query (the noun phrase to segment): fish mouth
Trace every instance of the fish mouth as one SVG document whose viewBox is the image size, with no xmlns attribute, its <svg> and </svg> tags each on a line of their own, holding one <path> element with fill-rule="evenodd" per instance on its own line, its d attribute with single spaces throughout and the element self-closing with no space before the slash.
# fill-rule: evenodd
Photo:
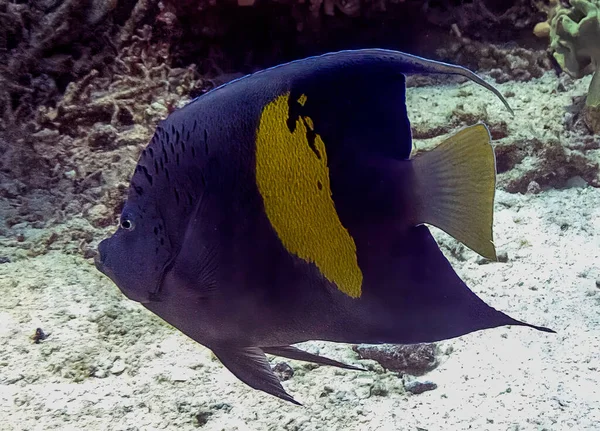
<svg viewBox="0 0 600 431">
<path fill-rule="evenodd" d="M 110 269 L 110 268 L 106 266 L 104 258 L 107 254 L 103 253 L 101 247 L 102 243 L 100 243 L 98 247 L 96 255 L 94 258 L 94 264 L 97 270 L 106 276 L 112 281 L 117 284 L 113 276 L 114 274 Z"/>
<path fill-rule="evenodd" d="M 102 273 L 106 273 L 104 271 L 104 265 L 102 261 L 100 253 L 98 252 L 94 258 L 94 262 L 96 269 Z"/>
<path fill-rule="evenodd" d="M 106 256 L 106 239 L 98 244 L 95 257 L 94 258 L 94 263 L 97 270 L 104 274 L 108 276 L 106 269 L 104 260 Z"/>
<path fill-rule="evenodd" d="M 113 274 L 109 267 L 106 266 L 101 257 L 101 256 L 100 252 L 95 256 L 94 261 L 94 263 L 97 270 L 106 276 L 112 281 L 116 284 Z"/>
</svg>

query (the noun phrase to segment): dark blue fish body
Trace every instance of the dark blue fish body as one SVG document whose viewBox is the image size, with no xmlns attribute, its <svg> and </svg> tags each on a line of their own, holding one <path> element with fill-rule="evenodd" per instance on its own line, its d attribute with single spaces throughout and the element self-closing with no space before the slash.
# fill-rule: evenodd
<svg viewBox="0 0 600 431">
<path fill-rule="evenodd" d="M 489 135 L 483 124 L 462 132 L 429 155 L 410 159 L 412 142 L 405 102 L 405 74 L 419 72 L 455 73 L 464 75 L 497 92 L 467 70 L 387 50 L 361 50 L 336 53 L 289 63 L 236 80 L 202 96 L 163 120 L 138 163 L 117 233 L 99 245 L 98 268 L 111 278 L 130 299 L 136 300 L 195 340 L 212 349 L 225 365 L 247 384 L 293 402 L 271 371 L 264 353 L 352 368 L 296 349 L 289 345 L 310 340 L 356 343 L 411 343 L 436 341 L 502 325 L 526 325 L 486 305 L 461 281 L 437 246 L 424 222 L 438 226 L 486 257 L 495 258 L 491 234 L 493 191 L 495 173 Z"/>
</svg>

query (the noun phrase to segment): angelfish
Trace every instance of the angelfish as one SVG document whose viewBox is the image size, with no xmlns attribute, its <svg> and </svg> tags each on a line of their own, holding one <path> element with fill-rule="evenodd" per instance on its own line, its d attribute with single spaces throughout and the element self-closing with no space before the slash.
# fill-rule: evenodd
<svg viewBox="0 0 600 431">
<path fill-rule="evenodd" d="M 437 73 L 462 75 L 494 92 L 510 110 L 500 92 L 468 69 L 390 50 L 366 49 L 343 51 L 290 62 L 240 78 L 208 92 L 173 113 L 159 124 L 151 141 L 139 156 L 117 232 L 100 243 L 96 264 L 130 300 L 137 301 L 188 336 L 212 350 L 226 368 L 249 386 L 295 403 L 272 372 L 265 354 L 348 368 L 357 368 L 300 350 L 291 344 L 312 340 L 352 343 L 409 343 L 432 342 L 504 325 L 522 325 L 548 332 L 554 331 L 518 321 L 484 303 L 463 283 L 440 250 L 426 224 L 437 226 L 485 258 L 496 259 L 492 230 L 495 183 L 495 160 L 488 130 L 482 123 L 467 127 L 429 151 L 411 159 L 412 138 L 406 109 L 405 76 L 409 73 Z"/>
</svg>

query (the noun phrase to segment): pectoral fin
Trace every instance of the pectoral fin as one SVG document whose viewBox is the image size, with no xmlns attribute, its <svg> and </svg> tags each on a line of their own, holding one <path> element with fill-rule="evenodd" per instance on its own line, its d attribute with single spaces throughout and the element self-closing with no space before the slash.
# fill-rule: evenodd
<svg viewBox="0 0 600 431">
<path fill-rule="evenodd" d="M 265 353 L 290 359 L 315 363 L 324 365 L 333 366 L 345 369 L 363 371 L 368 371 L 362 368 L 349 365 L 324 357 L 306 352 L 295 347 L 291 346 L 279 346 L 275 347 L 261 348 Z"/>
<path fill-rule="evenodd" d="M 272 370 L 263 351 L 257 347 L 227 347 L 223 348 L 212 349 L 213 352 L 227 369 L 233 373 L 238 379 L 255 389 L 263 391 L 282 399 L 293 403 L 297 405 L 301 405 L 283 389 L 281 383 Z"/>
</svg>

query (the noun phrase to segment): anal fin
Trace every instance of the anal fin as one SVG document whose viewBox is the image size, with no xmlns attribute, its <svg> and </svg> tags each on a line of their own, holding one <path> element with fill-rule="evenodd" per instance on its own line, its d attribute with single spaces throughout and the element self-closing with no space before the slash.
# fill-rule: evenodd
<svg viewBox="0 0 600 431">
<path fill-rule="evenodd" d="M 273 372 L 263 350 L 257 347 L 226 347 L 222 348 L 210 348 L 225 367 L 235 375 L 238 379 L 255 389 L 260 390 L 297 405 L 302 405 L 285 391 L 276 375 Z"/>
<path fill-rule="evenodd" d="M 315 363 L 351 370 L 364 371 L 368 371 L 365 369 L 350 365 L 304 351 L 292 346 L 278 346 L 276 347 L 263 347 L 262 349 L 265 353 L 290 359 Z"/>
</svg>

